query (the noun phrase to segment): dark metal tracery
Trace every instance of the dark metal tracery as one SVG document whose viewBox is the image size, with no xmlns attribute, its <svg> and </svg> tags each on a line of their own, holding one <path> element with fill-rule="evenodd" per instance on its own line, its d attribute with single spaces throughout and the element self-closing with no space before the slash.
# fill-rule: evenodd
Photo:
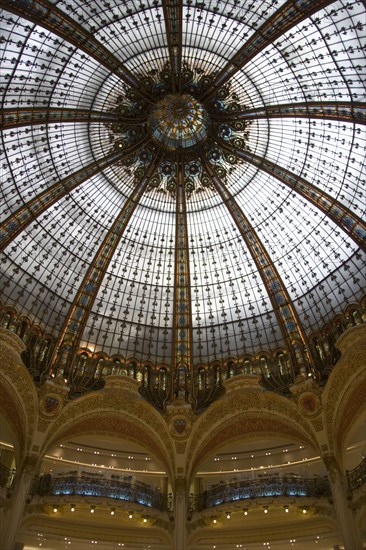
<svg viewBox="0 0 366 550">
<path fill-rule="evenodd" d="M 82 50 L 107 68 L 129 86 L 133 87 L 138 95 L 144 97 L 147 101 L 151 101 L 151 97 L 146 91 L 143 86 L 119 59 L 80 25 L 53 4 L 47 0 L 11 0 L 5 2 L 1 0 L 0 7 L 36 23 L 56 34 Z"/>
<path fill-rule="evenodd" d="M 216 91 L 238 72 L 242 67 L 276 39 L 281 36 L 288 30 L 321 9 L 332 3 L 333 0 L 288 0 L 270 17 L 266 20 L 263 24 L 235 54 L 214 79 L 210 88 L 202 95 L 201 100 L 205 100 L 214 95 Z"/>
<path fill-rule="evenodd" d="M 268 3 L 264 8 L 256 30 L 242 46 L 235 42 L 235 23 L 245 38 L 247 28 L 233 7 L 229 15 L 201 4 L 194 7 L 179 0 L 164 0 L 161 5 L 134 7 L 126 12 L 105 16 L 92 7 L 93 23 L 99 19 L 106 36 L 113 36 L 118 43 L 112 20 L 118 20 L 121 30 L 139 43 L 139 28 L 147 29 L 156 24 L 155 33 L 163 16 L 167 56 L 154 46 L 142 41 L 146 54 L 137 61 L 129 60 L 128 67 L 88 30 L 80 10 L 67 6 L 73 17 L 46 0 L 16 1 L 0 2 L 3 9 L 37 24 L 42 40 L 45 35 L 41 29 L 49 31 L 43 46 L 32 45 L 33 61 L 26 60 L 27 75 L 20 74 L 30 46 L 20 40 L 14 45 L 22 54 L 7 60 L 6 89 L 2 119 L 3 145 L 10 163 L 10 180 L 19 181 L 11 192 L 6 207 L 7 216 L 0 228 L 0 249 L 17 248 L 16 237 L 24 232 L 22 241 L 26 242 L 31 234 L 31 224 L 52 206 L 61 204 L 75 188 L 111 167 L 117 168 L 113 176 L 118 185 L 126 185 L 122 196 L 129 195 L 126 205 L 117 217 L 105 224 L 106 236 L 102 242 L 96 241 L 97 253 L 90 251 L 80 262 L 86 261 L 88 268 L 84 277 L 76 276 L 76 292 L 63 301 L 68 307 L 72 303 L 60 334 L 41 335 L 42 331 L 30 334 L 28 321 L 15 321 L 11 314 L 4 325 L 27 338 L 28 347 L 23 358 L 36 383 L 40 385 L 51 373 L 61 381 L 66 377 L 73 395 L 102 386 L 104 377 L 112 374 L 131 376 L 140 381 L 140 392 L 160 410 L 174 397 L 192 402 L 195 411 L 202 410 L 222 392 L 222 383 L 226 378 L 242 374 L 260 374 L 262 383 L 267 388 L 286 393 L 299 372 L 310 371 L 319 384 L 323 384 L 339 356 L 336 346 L 337 337 L 349 323 L 343 316 L 327 332 L 307 335 L 298 310 L 306 292 L 289 291 L 295 271 L 283 279 L 260 235 L 261 215 L 268 210 L 264 201 L 253 213 L 253 220 L 246 217 L 235 198 L 239 188 L 238 181 L 243 178 L 242 191 L 253 182 L 253 167 L 283 183 L 337 224 L 347 239 L 347 248 L 355 244 L 365 251 L 366 223 L 342 200 L 342 192 L 350 186 L 349 196 L 361 197 L 361 185 L 352 181 L 358 173 L 350 168 L 361 163 L 359 156 L 363 141 L 358 142 L 356 125 L 365 125 L 365 103 L 354 100 L 357 96 L 356 77 L 361 68 L 353 59 L 354 82 L 350 79 L 348 63 L 337 61 L 338 51 L 331 52 L 334 67 L 325 69 L 321 64 L 331 36 L 323 31 L 324 45 L 316 46 L 317 37 L 307 42 L 314 44 L 314 60 L 310 62 L 304 53 L 304 65 L 319 62 L 319 75 L 311 74 L 314 89 L 328 86 L 332 93 L 307 94 L 308 84 L 302 84 L 300 79 L 306 80 L 306 70 L 303 75 L 290 60 L 297 48 L 301 53 L 306 44 L 293 39 L 293 51 L 284 53 L 280 60 L 268 58 L 267 71 L 258 66 L 258 74 L 264 73 L 270 89 L 275 87 L 274 75 L 280 75 L 289 68 L 293 74 L 293 81 L 280 81 L 284 95 L 279 94 L 273 102 L 266 95 L 266 83 L 257 85 L 253 76 L 245 75 L 244 67 L 275 40 L 306 19 L 329 4 L 328 0 L 300 2 L 289 0 L 268 17 Z M 144 361 L 143 353 L 115 354 L 80 347 L 88 316 L 93 316 L 92 324 L 98 321 L 98 313 L 93 306 L 114 253 L 127 232 L 127 227 L 136 209 L 147 196 L 151 200 L 149 208 L 156 209 L 161 196 L 163 207 L 175 203 L 175 233 L 174 290 L 171 334 L 172 346 L 165 362 L 156 360 L 149 350 Z M 196 207 L 205 219 L 205 209 L 216 208 L 218 195 L 232 216 L 220 229 L 220 249 L 227 238 L 229 225 L 236 225 L 263 281 L 284 338 L 278 344 L 257 346 L 258 353 L 247 353 L 245 340 L 253 337 L 241 330 L 236 352 L 212 352 L 212 360 L 200 360 L 200 354 L 194 355 L 193 349 L 195 342 L 190 268 L 194 250 L 190 248 L 190 236 L 202 242 L 203 231 L 197 221 L 197 235 L 190 234 L 189 217 Z M 262 119 L 309 119 L 309 127 L 316 124 L 329 128 L 334 122 L 332 130 L 319 134 L 320 152 L 328 152 L 327 143 L 334 138 L 334 156 L 343 157 L 338 144 L 347 140 L 340 134 L 352 128 L 351 144 L 344 145 L 344 151 L 349 147 L 339 191 L 334 191 L 334 198 L 314 182 L 298 176 L 280 163 L 270 160 L 271 135 L 258 124 Z M 81 148 L 80 156 L 75 155 L 78 170 L 71 173 L 64 158 L 65 145 L 72 132 L 72 125 L 79 122 L 97 123 L 98 131 L 88 129 L 87 135 L 75 130 L 75 148 Z M 95 63 L 88 72 L 80 69 L 77 49 L 85 53 L 113 75 L 114 81 L 107 93 L 103 87 L 108 78 L 104 73 L 93 91 Z M 234 284 L 229 262 L 225 259 L 226 276 L 213 269 L 215 278 L 226 277 L 227 296 L 223 297 L 220 289 L 217 300 L 231 308 L 229 287 Z M 203 31 L 205 25 L 222 37 L 222 44 L 213 52 L 205 52 L 203 45 L 211 34 Z M 145 295 L 163 293 L 156 278 L 156 287 L 144 285 L 139 307 L 135 305 L 135 316 L 143 316 Z M 294 123 L 286 137 L 287 126 L 283 125 L 281 138 L 301 141 L 301 129 Z M 72 81 L 74 68 L 78 66 L 75 91 L 66 97 L 61 79 Z M 93 205 L 94 198 L 79 215 L 82 219 L 99 215 L 97 202 Z M 364 306 L 354 309 L 351 314 L 353 325 L 365 321 Z M 39 75 L 38 71 L 48 72 L 42 57 L 54 59 L 55 75 Z M 216 346 L 215 327 L 206 318 L 207 341 Z M 184 96 L 189 96 L 192 111 L 171 107 Z M 234 55 L 224 54 L 224 45 L 230 35 L 237 46 Z M 57 47 L 52 50 L 52 35 L 65 40 L 69 54 L 62 53 L 59 40 L 53 42 Z M 242 307 L 255 308 L 248 298 L 251 294 L 242 292 Z M 56 125 L 54 152 L 50 153 L 47 148 L 53 138 L 51 123 Z M 23 103 L 23 98 L 33 93 L 37 96 L 34 105 Z M 338 11 L 349 10 L 349 5 L 335 8 L 327 17 L 336 18 Z M 231 330 L 239 332 L 244 316 L 231 324 Z M 343 51 L 353 55 L 360 47 L 356 42 Z M 206 295 L 213 294 L 221 285 L 205 286 Z M 223 332 L 228 332 L 225 308 L 222 304 Z M 356 287 L 360 273 L 349 278 L 349 287 Z M 190 41 L 194 44 L 196 39 L 203 41 L 192 56 Z M 119 299 L 127 301 L 126 294 L 115 292 L 114 308 Z M 37 166 L 36 160 L 40 169 L 31 180 L 29 166 Z M 105 133 L 109 134 L 109 154 L 105 156 Z M 336 89 L 340 81 L 347 87 L 347 95 Z M 204 307 L 204 317 L 213 318 L 212 309 Z M 202 274 L 201 286 L 210 273 L 210 265 Z M 102 322 L 112 325 L 112 316 L 105 314 Z M 40 237 L 33 247 L 36 251 L 44 245 Z M 340 121 L 345 123 L 337 134 L 333 127 Z M 134 279 L 128 282 L 133 287 L 139 275 L 135 268 Z M 23 194 L 22 189 L 29 178 L 31 186 Z M 301 150 L 311 158 L 308 144 Z M 355 265 L 363 260 L 355 251 Z M 275 332 L 274 323 L 268 323 L 268 330 Z M 200 12 L 209 14 L 210 20 L 205 21 Z M 152 317 L 159 308 L 155 299 Z M 136 333 L 142 327 L 134 319 Z M 170 316 L 165 315 L 165 334 Z M 271 317 L 265 307 L 262 316 Z M 65 138 L 64 126 L 71 128 Z M 339 81 L 331 72 L 339 71 Z M 249 320 L 256 324 L 260 315 Z M 295 147 L 290 154 L 292 159 L 296 156 Z M 64 74 L 57 66 L 63 62 Z M 228 62 L 216 62 L 220 56 Z M 111 339 L 120 337 L 116 330 Z M 146 224 L 152 234 L 156 229 Z M 44 84 L 45 96 L 39 92 Z M 332 273 L 329 278 L 336 280 L 337 275 Z M 321 34 L 318 20 L 316 33 Z M 142 216 L 135 224 L 144 223 Z M 254 97 L 254 88 L 258 90 L 258 97 Z M 134 17 L 141 12 L 145 18 Z M 19 35 L 26 33 L 23 25 Z M 4 263 L 12 256 L 9 251 Z M 208 223 L 207 233 L 213 230 Z M 15 275 L 23 268 L 16 267 Z M 162 230 L 162 241 L 167 237 Z M 194 19 L 196 27 L 189 26 Z M 109 212 L 107 207 L 101 219 Z M 283 210 L 281 205 L 274 214 Z M 123 333 L 124 321 L 119 328 Z M 345 259 L 343 267 L 349 269 Z M 200 325 L 196 333 L 203 332 Z"/>
</svg>

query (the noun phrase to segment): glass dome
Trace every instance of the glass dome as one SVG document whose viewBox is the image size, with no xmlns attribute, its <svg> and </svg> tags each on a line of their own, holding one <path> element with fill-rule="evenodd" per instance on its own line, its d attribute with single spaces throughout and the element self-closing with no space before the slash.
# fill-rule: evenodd
<svg viewBox="0 0 366 550">
<path fill-rule="evenodd" d="M 156 368 L 196 370 L 216 362 L 242 361 L 285 353 L 298 373 L 313 369 L 308 338 L 347 306 L 359 301 L 365 289 L 366 206 L 365 189 L 365 58 L 362 49 L 364 10 L 362 2 L 331 1 L 178 2 L 57 1 L 35 0 L 29 1 L 2 1 L 2 168 L 3 172 L 1 230 L 3 300 L 55 338 L 58 348 L 68 350 L 60 364 L 67 364 L 69 354 L 81 349 L 126 361 L 148 362 Z M 196 109 L 186 130 L 179 121 L 178 138 L 166 110 L 170 98 L 189 98 Z"/>
<path fill-rule="evenodd" d="M 199 143 L 207 137 L 209 122 L 209 117 L 204 107 L 193 97 L 187 94 L 168 94 L 155 105 L 151 110 L 149 116 L 149 127 L 153 137 L 157 143 L 170 150 L 185 149 L 193 146 Z"/>
</svg>

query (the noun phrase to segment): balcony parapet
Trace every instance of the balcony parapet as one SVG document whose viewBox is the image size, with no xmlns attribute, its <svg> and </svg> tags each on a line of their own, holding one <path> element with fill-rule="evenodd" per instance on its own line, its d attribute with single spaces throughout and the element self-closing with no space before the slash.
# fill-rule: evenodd
<svg viewBox="0 0 366 550">
<path fill-rule="evenodd" d="M 366 458 L 362 458 L 364 459 L 353 469 L 347 472 L 347 478 L 349 487 L 352 491 L 356 490 L 362 486 L 366 481 Z"/>
<path fill-rule="evenodd" d="M 326 477 L 313 479 L 285 477 L 281 478 L 272 477 L 259 480 L 247 480 L 234 483 L 213 488 L 198 495 L 191 495 L 189 512 L 199 512 L 207 508 L 212 508 L 222 504 L 256 498 L 267 497 L 309 497 L 318 499 L 331 497 L 331 490 L 329 482 Z"/>
<path fill-rule="evenodd" d="M 93 477 L 73 475 L 54 477 L 49 474 L 45 474 L 34 478 L 31 490 L 31 496 L 58 496 L 76 495 L 88 497 L 104 497 L 141 505 L 161 511 L 167 511 L 168 496 L 157 490 L 137 483 L 122 481 L 115 479 L 109 479 Z"/>
<path fill-rule="evenodd" d="M 10 488 L 12 485 L 14 481 L 15 475 L 15 469 L 11 469 L 4 466 L 4 465 L 0 464 L 0 487 Z"/>
</svg>

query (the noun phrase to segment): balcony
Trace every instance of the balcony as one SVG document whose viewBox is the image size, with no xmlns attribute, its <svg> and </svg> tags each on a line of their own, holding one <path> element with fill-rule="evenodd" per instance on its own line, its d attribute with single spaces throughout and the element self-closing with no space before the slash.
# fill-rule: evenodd
<svg viewBox="0 0 366 550">
<path fill-rule="evenodd" d="M 167 510 L 167 495 L 163 495 L 157 490 L 138 482 L 135 483 L 113 479 L 100 478 L 93 476 L 81 475 L 68 475 L 55 477 L 48 474 L 45 474 L 38 477 L 34 478 L 31 490 L 31 495 L 45 496 L 70 495 L 77 495 L 89 497 L 104 497 L 141 505 L 163 511 Z"/>
<path fill-rule="evenodd" d="M 227 503 L 262 497 L 310 497 L 314 498 L 331 497 L 331 492 L 330 485 L 327 478 L 320 478 L 308 479 L 297 477 L 285 477 L 281 478 L 273 477 L 268 477 L 259 480 L 246 480 L 213 488 L 197 496 L 191 495 L 190 504 L 190 512 L 199 512 L 205 509 L 215 507 Z"/>
<path fill-rule="evenodd" d="M 359 465 L 358 465 L 352 470 L 347 472 L 347 476 L 348 482 L 350 489 L 354 491 L 363 485 L 366 481 L 366 458 L 363 458 Z"/>
<path fill-rule="evenodd" d="M 15 469 L 10 469 L 1 464 L 0 465 L 0 487 L 4 487 L 7 488 L 11 487 L 12 484 L 15 476 Z"/>
</svg>

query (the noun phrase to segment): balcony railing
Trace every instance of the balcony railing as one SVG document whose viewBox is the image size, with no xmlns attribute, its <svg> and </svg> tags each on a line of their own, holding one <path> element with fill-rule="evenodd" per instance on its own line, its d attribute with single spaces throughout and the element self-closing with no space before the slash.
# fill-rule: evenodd
<svg viewBox="0 0 366 550">
<path fill-rule="evenodd" d="M 352 470 L 347 472 L 347 477 L 349 486 L 351 490 L 357 489 L 366 482 L 366 458 L 363 458 L 359 465 Z"/>
<path fill-rule="evenodd" d="M 80 477 L 76 476 L 52 477 L 48 473 L 33 480 L 31 495 L 47 496 L 66 495 L 77 495 L 91 497 L 106 497 L 129 502 L 157 509 L 163 511 L 167 510 L 167 496 L 152 488 L 136 483 L 131 483 L 114 479 L 109 479 L 89 477 L 84 476 Z"/>
<path fill-rule="evenodd" d="M 15 469 L 10 469 L 0 464 L 0 487 L 11 487 L 12 484 L 15 476 Z"/>
<path fill-rule="evenodd" d="M 232 484 L 216 487 L 197 496 L 192 495 L 190 501 L 190 511 L 199 511 L 227 503 L 254 498 L 267 497 L 311 497 L 315 498 L 328 497 L 331 495 L 331 491 L 328 479 L 324 478 L 305 479 L 303 478 L 279 478 L 273 477 L 259 480 L 250 480 L 242 481 Z"/>
</svg>

